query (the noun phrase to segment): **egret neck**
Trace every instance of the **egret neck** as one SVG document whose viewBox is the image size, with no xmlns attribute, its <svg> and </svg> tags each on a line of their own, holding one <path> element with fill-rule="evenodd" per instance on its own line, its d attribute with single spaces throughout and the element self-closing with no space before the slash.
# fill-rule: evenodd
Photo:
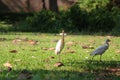
<svg viewBox="0 0 120 80">
<path fill-rule="evenodd" d="M 62 41 L 61 41 L 64 47 L 64 29 L 62 32 Z"/>
<path fill-rule="evenodd" d="M 105 45 L 106 43 L 108 47 L 109 45 L 110 40 L 108 38 L 105 42 Z"/>
</svg>

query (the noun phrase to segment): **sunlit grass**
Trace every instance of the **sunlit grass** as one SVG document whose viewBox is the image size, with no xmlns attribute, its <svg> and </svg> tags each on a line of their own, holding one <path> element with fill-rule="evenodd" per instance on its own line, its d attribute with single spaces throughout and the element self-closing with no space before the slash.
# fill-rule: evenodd
<svg viewBox="0 0 120 80">
<path fill-rule="evenodd" d="M 54 48 L 56 44 L 57 43 L 53 41 L 61 38 L 60 36 L 56 36 L 53 34 L 32 33 L 5 33 L 0 35 L 0 68 L 2 70 L 0 73 L 0 80 L 10 79 L 11 80 L 16 80 L 22 70 L 25 69 L 31 72 L 33 76 L 33 79 L 40 78 L 37 80 L 96 80 L 96 78 L 100 77 L 104 77 L 102 76 L 96 76 L 100 73 L 104 73 L 103 70 L 105 70 L 108 68 L 114 68 L 119 67 L 120 63 L 120 53 L 115 52 L 120 49 L 120 45 L 119 44 L 120 38 L 118 37 L 110 36 L 106 36 L 78 35 L 67 35 L 65 38 L 65 46 L 61 54 L 61 62 L 63 62 L 64 66 L 60 67 L 55 67 L 54 65 L 58 60 L 58 55 L 56 55 L 54 54 L 54 50 L 45 50 L 42 48 Z M 82 45 L 89 45 L 94 47 L 95 48 L 104 43 L 105 39 L 106 39 L 109 38 L 111 39 L 110 47 L 109 48 L 102 57 L 103 62 L 99 62 L 99 55 L 98 57 L 97 55 L 91 63 L 91 58 L 90 53 L 95 49 L 84 49 L 83 50 Z M 12 42 L 12 41 L 17 38 L 21 39 L 28 38 L 28 40 L 37 40 L 38 42 L 38 44 L 36 45 L 32 45 L 27 42 L 29 41 L 22 41 L 15 43 Z M 113 73 L 111 74 L 106 74 L 105 79 L 119 80 L 120 78 L 119 76 Z M 12 71 L 10 72 L 8 72 L 6 67 L 2 65 L 7 62 L 9 62 L 12 66 Z M 16 50 L 19 52 L 15 53 L 10 53 L 11 50 Z M 73 50 L 76 52 L 72 53 L 68 52 L 68 50 Z M 72 44 L 71 45 L 67 43 L 72 42 Z M 54 58 L 55 59 L 50 58 L 52 55 Z M 1 40 L 3 38 L 5 38 L 5 40 Z"/>
</svg>

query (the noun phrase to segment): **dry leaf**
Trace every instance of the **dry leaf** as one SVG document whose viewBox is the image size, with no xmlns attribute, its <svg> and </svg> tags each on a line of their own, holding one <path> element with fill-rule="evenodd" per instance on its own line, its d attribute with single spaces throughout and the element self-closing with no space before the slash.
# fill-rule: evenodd
<svg viewBox="0 0 120 80">
<path fill-rule="evenodd" d="M 77 51 L 73 50 L 69 50 L 66 52 L 71 53 L 75 53 Z"/>
<path fill-rule="evenodd" d="M 120 50 L 116 50 L 116 53 L 120 53 Z"/>
<path fill-rule="evenodd" d="M 44 47 L 45 48 L 40 48 L 43 50 L 48 50 L 48 48 Z"/>
<path fill-rule="evenodd" d="M 94 49 L 94 47 L 93 46 L 89 46 L 89 49 Z"/>
<path fill-rule="evenodd" d="M 91 39 L 87 41 L 91 42 L 89 43 L 94 43 L 95 41 L 96 40 Z"/>
<path fill-rule="evenodd" d="M 54 59 L 54 56 L 50 56 L 51 59 Z"/>
<path fill-rule="evenodd" d="M 67 49 L 68 50 L 71 48 L 68 46 Z"/>
<path fill-rule="evenodd" d="M 9 67 L 12 68 L 12 65 L 8 62 L 3 64 L 5 67 Z"/>
<path fill-rule="evenodd" d="M 47 50 L 55 50 L 55 48 L 50 48 Z"/>
<path fill-rule="evenodd" d="M 8 67 L 7 71 L 9 72 L 13 69 L 11 67 Z"/>
<path fill-rule="evenodd" d="M 82 46 L 83 49 L 87 49 L 89 47 L 85 45 Z"/>
<path fill-rule="evenodd" d="M 98 78 L 95 79 L 97 80 L 106 80 L 102 77 L 98 77 Z"/>
<path fill-rule="evenodd" d="M 94 49 L 94 47 L 93 46 L 83 45 L 82 44 L 82 48 L 85 49 Z"/>
<path fill-rule="evenodd" d="M 114 73 L 118 76 L 120 76 L 120 72 L 118 72 Z"/>
<path fill-rule="evenodd" d="M 65 44 L 69 46 L 75 45 L 74 44 L 74 42 L 70 41 Z"/>
<path fill-rule="evenodd" d="M 0 41 L 8 40 L 6 38 L 0 38 Z"/>
<path fill-rule="evenodd" d="M 104 72 L 100 73 L 98 75 L 99 77 L 103 77 L 107 74 Z"/>
<path fill-rule="evenodd" d="M 14 44 L 16 44 L 22 41 L 21 39 L 15 39 L 11 42 Z"/>
<path fill-rule="evenodd" d="M 112 72 L 120 72 L 120 68 L 108 68 L 107 71 Z"/>
<path fill-rule="evenodd" d="M 39 42 L 38 41 L 28 40 L 29 44 L 34 45 L 35 45 Z"/>
<path fill-rule="evenodd" d="M 63 66 L 63 63 L 62 62 L 58 62 L 54 64 L 55 67 L 59 67 Z"/>
<path fill-rule="evenodd" d="M 12 50 L 9 52 L 13 53 L 17 53 L 17 50 Z"/>
<path fill-rule="evenodd" d="M 32 74 L 28 71 L 27 70 L 23 70 L 18 77 L 18 80 L 24 80 L 28 79 L 28 80 L 32 78 Z"/>
<path fill-rule="evenodd" d="M 48 48 L 44 47 L 44 48 L 41 49 L 43 50 L 55 50 L 55 48 Z"/>
<path fill-rule="evenodd" d="M 50 62 L 50 59 L 46 58 L 48 59 L 43 60 L 43 62 Z"/>
</svg>

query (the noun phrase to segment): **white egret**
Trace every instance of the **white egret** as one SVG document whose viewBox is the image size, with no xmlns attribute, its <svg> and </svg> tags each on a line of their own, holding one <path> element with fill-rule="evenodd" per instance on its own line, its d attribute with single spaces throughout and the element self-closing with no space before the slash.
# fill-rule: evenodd
<svg viewBox="0 0 120 80">
<path fill-rule="evenodd" d="M 60 54 L 62 50 L 64 47 L 64 30 L 62 30 L 62 37 L 57 43 L 55 50 L 55 54 L 58 54 L 59 56 L 59 62 L 60 60 Z"/>
</svg>

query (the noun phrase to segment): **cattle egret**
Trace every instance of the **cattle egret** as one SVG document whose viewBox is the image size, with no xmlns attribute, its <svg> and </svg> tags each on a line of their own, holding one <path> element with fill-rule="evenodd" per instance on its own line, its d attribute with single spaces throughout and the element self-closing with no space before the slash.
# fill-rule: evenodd
<svg viewBox="0 0 120 80">
<path fill-rule="evenodd" d="M 108 39 L 107 38 L 104 44 L 100 46 L 91 53 L 90 55 L 93 56 L 92 59 L 93 61 L 94 56 L 99 55 L 100 55 L 100 62 L 101 60 L 102 54 L 109 48 L 109 44 L 110 40 Z"/>
<path fill-rule="evenodd" d="M 60 54 L 62 50 L 64 47 L 64 30 L 62 30 L 62 37 L 57 43 L 55 50 L 55 54 L 58 54 L 59 56 L 59 62 L 60 60 Z"/>
</svg>

